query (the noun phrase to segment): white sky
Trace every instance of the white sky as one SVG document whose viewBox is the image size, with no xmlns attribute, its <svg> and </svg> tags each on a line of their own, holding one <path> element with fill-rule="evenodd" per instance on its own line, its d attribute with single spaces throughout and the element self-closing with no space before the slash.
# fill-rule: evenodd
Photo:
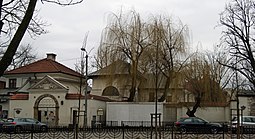
<svg viewBox="0 0 255 139">
<path fill-rule="evenodd" d="M 81 4 L 73 6 L 63 7 L 53 4 L 46 3 L 42 4 L 38 0 L 38 7 L 40 10 L 40 16 L 51 25 L 46 29 L 50 31 L 48 34 L 40 36 L 36 39 L 32 40 L 25 38 L 23 42 L 32 44 L 32 45 L 38 53 L 39 58 L 45 58 L 47 53 L 52 52 L 57 54 L 57 61 L 71 68 L 74 68 L 74 64 L 80 59 L 81 53 L 80 48 L 82 47 L 82 43 L 86 33 L 89 32 L 87 40 L 87 50 L 93 49 L 91 55 L 93 55 L 99 45 L 102 30 L 106 27 L 109 13 L 117 13 L 121 10 L 126 11 L 134 10 L 139 13 L 146 19 L 150 14 L 154 15 L 158 15 L 160 14 L 172 16 L 179 19 L 190 28 L 192 42 L 190 44 L 194 49 L 199 45 L 201 49 L 209 49 L 218 44 L 221 33 L 221 28 L 219 27 L 215 28 L 219 20 L 219 15 L 224 9 L 227 0 L 83 0 L 85 1 Z"/>
</svg>

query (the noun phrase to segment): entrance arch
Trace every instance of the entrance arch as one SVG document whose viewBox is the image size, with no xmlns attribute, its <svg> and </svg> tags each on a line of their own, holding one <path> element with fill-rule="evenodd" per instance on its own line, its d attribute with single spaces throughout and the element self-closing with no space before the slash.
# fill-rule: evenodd
<svg viewBox="0 0 255 139">
<path fill-rule="evenodd" d="M 45 94 L 40 96 L 36 99 L 34 106 L 34 118 L 38 119 L 38 120 L 49 124 L 49 126 L 57 126 L 59 121 L 59 104 L 57 100 L 53 95 L 49 94 Z"/>
</svg>

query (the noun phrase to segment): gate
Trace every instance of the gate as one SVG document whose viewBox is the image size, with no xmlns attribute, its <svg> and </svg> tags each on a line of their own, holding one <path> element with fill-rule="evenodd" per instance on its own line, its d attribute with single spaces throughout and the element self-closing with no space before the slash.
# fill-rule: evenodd
<svg viewBox="0 0 255 139">
<path fill-rule="evenodd" d="M 40 121 L 44 123 L 49 124 L 47 125 L 53 127 L 58 125 L 59 113 L 59 107 L 58 102 L 54 96 L 49 94 L 47 94 L 40 96 L 36 101 L 34 107 L 34 117 Z"/>
</svg>

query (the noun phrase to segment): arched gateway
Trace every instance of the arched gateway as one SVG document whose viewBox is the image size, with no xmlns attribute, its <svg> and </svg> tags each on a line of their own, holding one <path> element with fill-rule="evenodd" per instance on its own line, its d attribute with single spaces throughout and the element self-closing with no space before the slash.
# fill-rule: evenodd
<svg viewBox="0 0 255 139">
<path fill-rule="evenodd" d="M 50 126 L 56 126 L 58 125 L 59 117 L 59 104 L 57 100 L 53 95 L 49 94 L 45 94 L 40 96 L 36 99 L 34 106 L 34 117 L 40 121 L 44 123 L 46 123 Z"/>
</svg>

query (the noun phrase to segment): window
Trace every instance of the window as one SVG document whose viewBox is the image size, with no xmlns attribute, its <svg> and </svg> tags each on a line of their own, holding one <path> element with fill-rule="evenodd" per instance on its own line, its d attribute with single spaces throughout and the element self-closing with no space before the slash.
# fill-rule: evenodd
<svg viewBox="0 0 255 139">
<path fill-rule="evenodd" d="M 109 87 L 106 87 L 103 91 L 102 95 L 105 96 L 119 96 L 119 93 L 116 87 L 112 86 L 107 86 Z"/>
<path fill-rule="evenodd" d="M 155 100 L 154 99 L 155 97 L 154 92 L 149 92 L 149 102 L 154 102 Z"/>
<path fill-rule="evenodd" d="M 182 122 L 192 122 L 192 119 L 186 119 Z"/>
<path fill-rule="evenodd" d="M 26 122 L 32 123 L 36 123 L 37 121 L 33 119 L 28 118 L 27 117 Z"/>
<path fill-rule="evenodd" d="M 168 102 L 172 102 L 172 96 L 167 96 L 166 102 L 167 101 Z"/>
<path fill-rule="evenodd" d="M 24 122 L 27 121 L 23 118 L 20 118 L 16 120 L 20 122 Z"/>
<path fill-rule="evenodd" d="M 0 89 L 4 89 L 6 86 L 5 82 L 1 81 L 0 82 Z"/>
<path fill-rule="evenodd" d="M 195 119 L 195 122 L 200 123 L 204 123 L 206 122 L 201 119 Z"/>
<path fill-rule="evenodd" d="M 3 110 L 2 113 L 2 117 L 0 117 L 0 118 L 5 119 L 7 119 L 8 115 L 8 110 Z"/>
<path fill-rule="evenodd" d="M 251 122 L 251 118 L 247 117 L 245 117 L 244 120 L 244 122 Z"/>
<path fill-rule="evenodd" d="M 16 88 L 16 79 L 9 79 L 9 88 Z"/>
</svg>

